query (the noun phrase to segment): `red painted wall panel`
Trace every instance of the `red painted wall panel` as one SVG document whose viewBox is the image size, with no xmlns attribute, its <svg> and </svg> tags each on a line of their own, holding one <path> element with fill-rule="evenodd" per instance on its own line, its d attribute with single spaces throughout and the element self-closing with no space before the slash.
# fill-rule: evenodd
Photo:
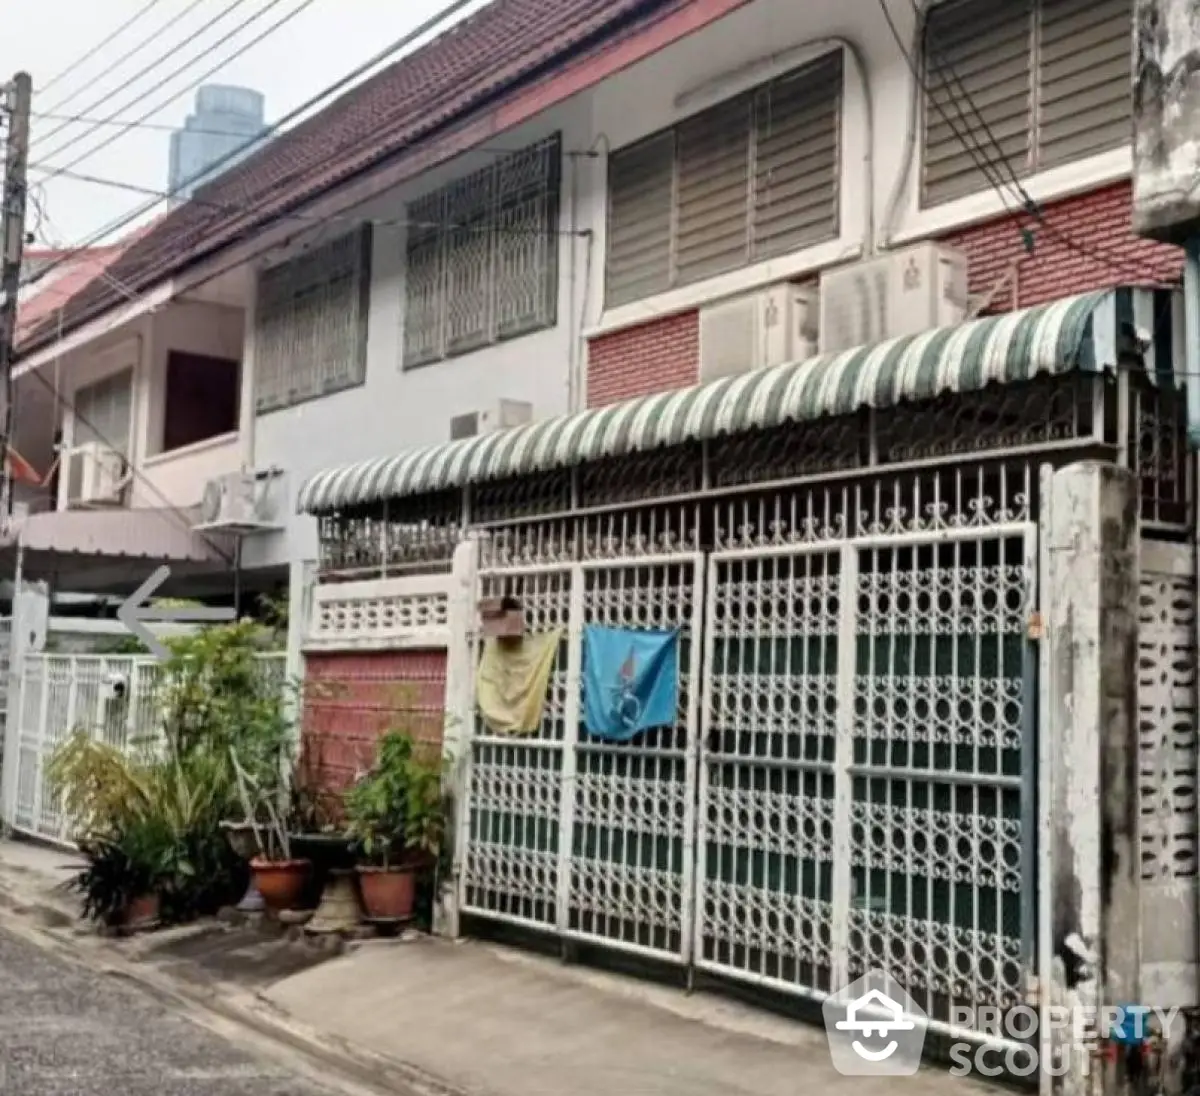
<svg viewBox="0 0 1200 1096">
<path fill-rule="evenodd" d="M 408 729 L 436 755 L 440 754 L 443 734 L 446 652 L 442 650 L 357 653 L 347 652 L 313 654 L 306 657 L 303 708 L 303 739 L 310 763 L 326 789 L 338 792 L 350 784 L 357 775 L 370 767 L 378 738 L 389 729 Z"/>
</svg>

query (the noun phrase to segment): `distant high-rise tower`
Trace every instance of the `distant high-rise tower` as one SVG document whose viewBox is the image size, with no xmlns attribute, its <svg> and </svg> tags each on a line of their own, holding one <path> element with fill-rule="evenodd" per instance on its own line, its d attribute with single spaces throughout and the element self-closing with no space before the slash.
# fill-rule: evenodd
<svg viewBox="0 0 1200 1096">
<path fill-rule="evenodd" d="M 176 195 L 175 202 L 186 200 L 200 186 L 231 166 L 257 146 L 255 139 L 264 132 L 264 96 L 253 89 L 208 84 L 198 89 L 194 111 L 187 118 L 183 128 L 171 134 L 170 145 L 169 190 Z M 209 171 L 219 161 L 219 168 Z"/>
</svg>

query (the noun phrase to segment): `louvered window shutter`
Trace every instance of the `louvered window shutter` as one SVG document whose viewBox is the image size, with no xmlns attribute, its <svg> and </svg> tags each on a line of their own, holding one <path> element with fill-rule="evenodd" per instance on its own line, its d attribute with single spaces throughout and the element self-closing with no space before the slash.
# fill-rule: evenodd
<svg viewBox="0 0 1200 1096">
<path fill-rule="evenodd" d="M 749 262 L 749 211 L 750 189 L 749 160 L 751 99 L 742 95 L 679 125 L 676 154 L 678 163 L 676 281 L 682 285 L 744 266 Z"/>
<path fill-rule="evenodd" d="M 606 304 L 612 307 L 698 281 L 836 237 L 839 230 L 839 156 L 843 64 L 839 50 L 799 70 L 696 114 L 669 130 L 615 153 L 610 160 Z"/>
<path fill-rule="evenodd" d="M 925 29 L 924 83 L 923 204 L 935 204 L 983 189 L 989 184 L 975 161 L 996 163 L 1002 156 L 1018 176 L 1026 174 L 1030 167 L 1032 32 L 1032 0 L 949 0 L 932 8 Z M 987 154 L 970 152 L 961 138 L 968 135 Z M 986 124 L 986 128 L 966 100 L 968 95 Z M 998 166 L 998 175 L 1010 179 L 1009 173 Z"/>
<path fill-rule="evenodd" d="M 839 193 L 838 178 L 842 74 L 841 51 L 805 70 L 772 82 L 755 95 L 754 196 L 752 239 L 753 259 L 763 260 L 837 237 L 839 229 Z"/>
<path fill-rule="evenodd" d="M 609 169 L 610 213 L 608 229 L 607 298 L 610 306 L 629 302 L 666 290 L 671 285 L 675 134 L 672 130 L 613 154 Z"/>
<path fill-rule="evenodd" d="M 1078 160 L 1131 142 L 1131 42 L 1132 0 L 1041 0 L 1039 15 L 1038 114 L 1038 169 Z"/>
</svg>

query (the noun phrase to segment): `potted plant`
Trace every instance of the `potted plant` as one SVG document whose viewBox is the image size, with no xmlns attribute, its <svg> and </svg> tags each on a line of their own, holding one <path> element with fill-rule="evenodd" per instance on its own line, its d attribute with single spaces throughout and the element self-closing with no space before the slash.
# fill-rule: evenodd
<svg viewBox="0 0 1200 1096">
<path fill-rule="evenodd" d="M 180 871 L 186 871 L 188 866 L 181 856 L 177 836 L 163 818 L 148 814 L 125 819 L 120 831 L 104 834 L 94 834 L 79 845 L 87 863 L 71 883 L 81 895 L 84 916 L 130 932 L 144 931 L 159 925 L 162 893 Z"/>
<path fill-rule="evenodd" d="M 253 882 L 268 912 L 276 914 L 295 908 L 304 890 L 312 865 L 307 859 L 293 857 L 288 829 L 278 805 L 278 787 L 261 788 L 242 768 L 235 753 L 231 751 L 232 762 L 245 819 L 252 825 L 258 853 L 249 861 Z"/>
<path fill-rule="evenodd" d="M 415 904 L 417 872 L 431 864 L 441 844 L 444 825 L 440 767 L 418 757 L 411 736 L 397 730 L 382 736 L 373 768 L 347 791 L 345 805 L 348 832 L 360 856 L 358 870 L 363 904 L 370 920 L 398 921 L 410 918 Z"/>
</svg>

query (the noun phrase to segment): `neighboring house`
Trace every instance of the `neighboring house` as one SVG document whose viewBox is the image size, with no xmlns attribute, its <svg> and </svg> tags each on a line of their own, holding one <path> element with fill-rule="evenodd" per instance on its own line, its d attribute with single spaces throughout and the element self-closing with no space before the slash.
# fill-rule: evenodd
<svg viewBox="0 0 1200 1096">
<path fill-rule="evenodd" d="M 52 580 L 60 590 L 121 592 L 146 561 L 172 561 L 181 572 L 223 570 L 235 551 L 225 538 L 201 536 L 191 530 L 209 470 L 237 469 L 236 422 L 242 331 L 239 313 L 218 303 L 207 314 L 196 300 L 160 313 L 112 273 L 121 256 L 157 226 L 151 221 L 114 244 L 49 260 L 45 276 L 34 282 L 18 313 L 18 343 L 40 329 L 62 332 L 44 366 L 34 371 L 19 363 L 14 372 L 15 449 L 29 468 L 13 489 L 17 523 L 6 530 L 5 539 L 14 545 L 18 530 L 25 553 L 22 563 L 27 578 Z M 70 302 L 91 284 L 102 284 L 118 294 L 125 304 L 96 337 L 76 343 L 70 335 Z M 229 458 L 222 462 L 220 433 L 229 433 Z M 222 578 L 216 588 L 223 593 L 230 585 Z M 137 315 L 133 323 L 123 322 L 129 312 Z"/>
<path fill-rule="evenodd" d="M 185 201 L 199 188 L 222 171 L 227 170 L 253 150 L 256 140 L 265 131 L 263 95 L 252 89 L 219 85 L 204 85 L 197 90 L 194 111 L 186 118 L 183 128 L 172 133 L 170 141 L 168 188 L 176 204 Z"/>
</svg>

